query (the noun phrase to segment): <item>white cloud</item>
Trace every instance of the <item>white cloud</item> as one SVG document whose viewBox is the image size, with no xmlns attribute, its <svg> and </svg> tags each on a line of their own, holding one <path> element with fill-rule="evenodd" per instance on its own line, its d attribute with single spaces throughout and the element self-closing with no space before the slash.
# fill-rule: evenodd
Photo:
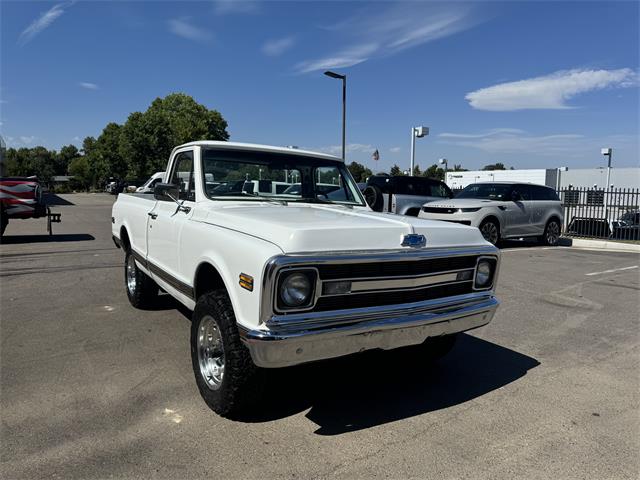
<svg viewBox="0 0 640 480">
<path fill-rule="evenodd" d="M 78 85 L 79 86 L 85 89 L 92 90 L 98 90 L 99 88 L 99 86 L 97 84 L 88 82 L 79 82 Z"/>
<path fill-rule="evenodd" d="M 25 145 L 29 145 L 33 143 L 37 138 L 38 137 L 32 136 L 20 136 L 19 139 L 21 143 Z"/>
<path fill-rule="evenodd" d="M 479 17 L 471 18 L 472 8 L 467 5 L 449 3 L 445 5 L 428 2 L 399 2 L 386 7 L 380 2 L 372 2 L 369 13 L 351 18 L 325 28 L 333 32 L 333 36 L 341 34 L 351 38 L 344 42 L 348 46 L 318 59 L 301 61 L 294 69 L 300 74 L 329 68 L 345 68 L 364 62 L 371 58 L 392 55 L 407 49 L 446 37 L 471 27 L 480 21 Z"/>
<path fill-rule="evenodd" d="M 334 68 L 346 68 L 366 61 L 380 46 L 376 43 L 371 43 L 354 46 L 334 54 L 333 56 L 317 60 L 300 62 L 295 68 L 298 73 L 303 73 Z"/>
<path fill-rule="evenodd" d="M 214 12 L 219 15 L 234 14 L 255 14 L 260 12 L 260 2 L 251 0 L 218 0 L 214 2 Z"/>
<path fill-rule="evenodd" d="M 393 153 L 397 153 L 401 151 L 403 149 L 400 147 L 391 147 L 390 149 L 389 147 L 389 152 Z"/>
<path fill-rule="evenodd" d="M 205 43 L 211 41 L 213 37 L 211 32 L 196 26 L 192 24 L 189 17 L 184 17 L 180 18 L 172 19 L 168 21 L 168 27 L 170 32 L 187 39 L 194 41 Z"/>
<path fill-rule="evenodd" d="M 43 13 L 28 26 L 20 35 L 18 41 L 19 45 L 24 45 L 32 40 L 36 36 L 48 27 L 64 13 L 65 9 L 72 5 L 75 2 L 68 2 L 66 3 L 60 3 L 53 6 L 47 11 Z"/>
<path fill-rule="evenodd" d="M 375 149 L 372 145 L 368 144 L 350 143 L 352 144 L 347 144 L 345 149 L 347 154 L 352 153 L 358 152 L 362 152 L 372 154 Z M 308 150 L 323 152 L 333 155 L 337 156 L 341 156 L 342 152 L 342 145 L 333 145 L 329 146 L 315 148 L 311 148 Z"/>
<path fill-rule="evenodd" d="M 568 133 L 541 135 L 534 135 L 522 130 L 510 128 L 499 128 L 476 133 L 442 133 L 438 135 L 438 143 L 477 149 L 490 154 L 520 154 L 546 156 L 581 157 L 599 152 L 600 145 L 611 144 L 618 146 L 628 144 L 635 141 L 630 135 L 613 135 L 597 138 L 580 134 Z"/>
<path fill-rule="evenodd" d="M 266 42 L 262 47 L 262 51 L 265 55 L 272 56 L 278 56 L 282 54 L 286 51 L 293 47 L 295 43 L 295 37 L 289 36 L 283 38 L 270 40 Z"/>
<path fill-rule="evenodd" d="M 637 84 L 638 78 L 637 73 L 628 68 L 613 70 L 581 70 L 577 69 L 560 71 L 547 75 L 518 81 L 503 83 L 468 93 L 465 98 L 473 108 L 492 111 L 509 111 L 527 109 L 561 109 L 572 108 L 565 102 L 581 93 L 615 87 L 628 87 Z"/>
</svg>

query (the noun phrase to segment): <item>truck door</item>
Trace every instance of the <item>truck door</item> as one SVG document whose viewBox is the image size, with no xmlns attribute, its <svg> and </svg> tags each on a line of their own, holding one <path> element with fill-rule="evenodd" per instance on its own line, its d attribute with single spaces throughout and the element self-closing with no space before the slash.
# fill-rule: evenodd
<svg viewBox="0 0 640 480">
<path fill-rule="evenodd" d="M 174 201 L 158 201 L 155 208 L 150 212 L 147 232 L 148 258 L 151 272 L 156 280 L 162 280 L 180 291 L 180 285 L 189 284 L 189 279 L 181 278 L 179 270 L 180 246 L 181 233 L 186 222 L 191 217 L 195 203 L 194 156 L 193 150 L 185 150 L 177 152 L 172 165 L 168 182 L 179 186 L 179 200 L 184 202 L 184 206 L 189 208 L 189 212 L 182 211 Z"/>
</svg>

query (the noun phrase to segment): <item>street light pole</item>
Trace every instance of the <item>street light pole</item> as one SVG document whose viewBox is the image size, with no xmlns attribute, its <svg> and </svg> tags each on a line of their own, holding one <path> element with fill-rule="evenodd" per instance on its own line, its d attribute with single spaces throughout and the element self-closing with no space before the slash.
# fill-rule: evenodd
<svg viewBox="0 0 640 480">
<path fill-rule="evenodd" d="M 444 165 L 444 179 L 443 179 L 446 184 L 447 180 L 448 162 L 446 158 L 440 158 L 439 161 L 440 165 Z"/>
<path fill-rule="evenodd" d="M 419 126 L 421 127 L 411 127 L 411 152 L 410 171 L 409 176 L 414 176 L 415 154 L 415 138 L 421 138 L 429 134 L 429 127 Z"/>
<path fill-rule="evenodd" d="M 342 158 L 344 162 L 346 158 L 346 75 L 339 74 L 331 71 L 325 71 L 324 74 L 329 77 L 342 80 Z"/>
<path fill-rule="evenodd" d="M 415 155 L 415 144 L 416 134 L 415 127 L 411 127 L 411 154 L 410 167 L 409 176 L 413 176 L 414 175 Z"/>
</svg>

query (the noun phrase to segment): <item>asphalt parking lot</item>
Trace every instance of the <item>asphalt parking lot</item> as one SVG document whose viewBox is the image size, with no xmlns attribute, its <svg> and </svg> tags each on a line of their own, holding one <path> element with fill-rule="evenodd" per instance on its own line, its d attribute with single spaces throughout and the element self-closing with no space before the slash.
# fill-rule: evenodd
<svg viewBox="0 0 640 480">
<path fill-rule="evenodd" d="M 208 409 L 198 394 L 189 361 L 189 314 L 165 297 L 156 311 L 135 311 L 128 303 L 123 284 L 123 254 L 112 245 L 110 234 L 111 195 L 62 195 L 62 224 L 54 226 L 55 236 L 47 237 L 45 220 L 11 221 L 0 249 L 1 303 L 0 399 L 2 416 L 0 477 L 5 478 L 415 478 L 594 478 L 637 479 L 640 472 L 640 257 L 636 254 L 512 245 L 504 249 L 498 292 L 502 305 L 492 323 L 463 337 L 451 354 L 436 365 L 425 367 L 412 349 L 395 352 L 377 352 L 284 370 L 274 377 L 270 398 L 255 415 L 240 423 L 220 418 Z"/>
</svg>

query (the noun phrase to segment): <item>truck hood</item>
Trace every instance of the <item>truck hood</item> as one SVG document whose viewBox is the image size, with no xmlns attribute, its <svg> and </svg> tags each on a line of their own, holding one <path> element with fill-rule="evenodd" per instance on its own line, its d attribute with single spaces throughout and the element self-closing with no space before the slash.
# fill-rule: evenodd
<svg viewBox="0 0 640 480">
<path fill-rule="evenodd" d="M 404 235 L 413 233 L 425 235 L 427 242 L 426 248 L 479 245 L 487 244 L 477 229 L 457 224 L 375 212 L 362 208 L 350 208 L 339 206 L 310 204 L 278 205 L 267 203 L 251 203 L 243 202 L 223 205 L 214 204 L 201 209 L 199 204 L 193 220 L 237 231 L 266 240 L 276 245 L 285 253 L 341 251 L 352 250 L 400 249 Z"/>
<path fill-rule="evenodd" d="M 504 205 L 504 202 L 493 200 L 484 199 L 464 198 L 458 199 L 454 198 L 452 199 L 440 200 L 424 204 L 425 206 L 441 208 L 470 208 L 494 206 Z"/>
</svg>

